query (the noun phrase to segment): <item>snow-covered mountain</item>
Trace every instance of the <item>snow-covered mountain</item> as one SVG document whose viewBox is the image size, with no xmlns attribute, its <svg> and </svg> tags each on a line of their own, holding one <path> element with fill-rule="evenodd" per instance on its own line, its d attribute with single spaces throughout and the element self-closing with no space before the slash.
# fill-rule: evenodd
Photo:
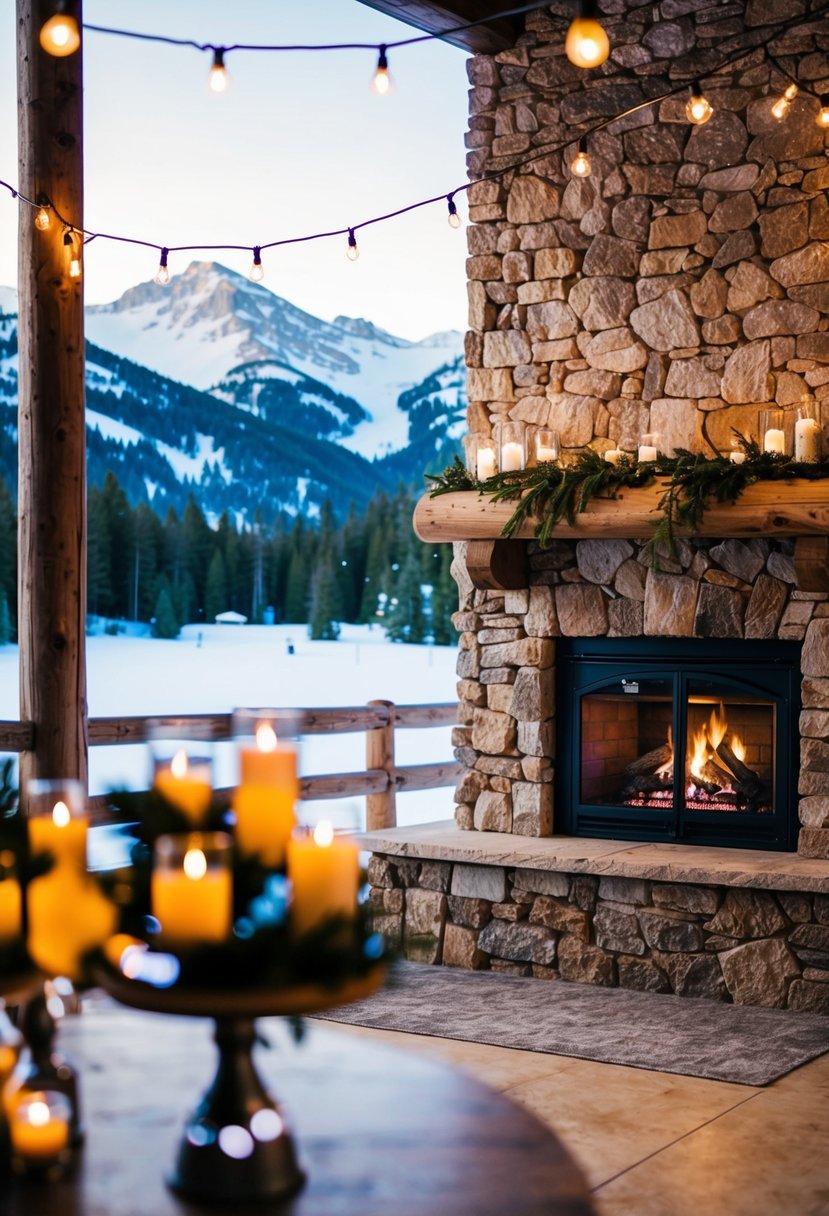
<svg viewBox="0 0 829 1216">
<path fill-rule="evenodd" d="M 363 413 L 339 439 L 346 446 L 371 458 L 407 445 L 407 415 L 396 407 L 400 394 L 415 387 L 439 367 L 454 360 L 462 350 L 462 335 L 457 332 L 440 333 L 416 343 L 394 336 L 365 320 L 338 317 L 330 324 L 303 311 L 264 287 L 214 262 L 194 262 L 164 287 L 149 281 L 128 289 L 115 303 L 87 308 L 87 336 L 93 343 L 176 380 L 233 400 L 235 383 L 250 396 L 259 380 L 270 387 L 286 367 L 326 386 L 329 391 L 359 403 Z"/>
</svg>

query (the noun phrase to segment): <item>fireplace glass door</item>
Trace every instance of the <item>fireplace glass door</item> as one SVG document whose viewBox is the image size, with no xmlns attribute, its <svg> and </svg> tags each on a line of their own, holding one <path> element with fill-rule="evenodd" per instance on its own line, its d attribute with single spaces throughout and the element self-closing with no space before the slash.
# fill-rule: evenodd
<svg viewBox="0 0 829 1216">
<path fill-rule="evenodd" d="M 557 809 L 570 814 L 569 830 L 575 834 L 787 849 L 792 848 L 796 823 L 796 774 L 799 667 L 796 645 L 764 642 L 763 664 L 757 660 L 757 644 L 662 640 L 600 640 L 573 641 L 559 657 L 560 692 L 559 787 Z M 619 652 L 623 646 L 637 651 L 627 656 Z"/>
</svg>

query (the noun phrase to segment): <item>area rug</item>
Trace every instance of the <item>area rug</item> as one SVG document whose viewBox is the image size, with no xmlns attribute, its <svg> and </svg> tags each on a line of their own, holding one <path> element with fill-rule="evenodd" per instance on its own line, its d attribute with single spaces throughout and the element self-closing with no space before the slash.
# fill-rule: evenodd
<svg viewBox="0 0 829 1216">
<path fill-rule="evenodd" d="M 368 999 L 315 1016 L 342 1023 L 547 1053 L 754 1086 L 763 1086 L 829 1050 L 829 1017 L 721 1003 L 717 1001 L 596 987 L 589 985 L 405 963 L 396 968 L 389 986 Z"/>
</svg>

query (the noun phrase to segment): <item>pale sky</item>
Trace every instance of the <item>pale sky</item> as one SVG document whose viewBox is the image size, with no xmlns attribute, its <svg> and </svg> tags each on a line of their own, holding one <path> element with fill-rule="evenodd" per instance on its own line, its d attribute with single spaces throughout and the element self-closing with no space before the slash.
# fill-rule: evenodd
<svg viewBox="0 0 829 1216">
<path fill-rule="evenodd" d="M 438 40 L 389 53 L 393 93 L 380 99 L 369 91 L 377 55 L 371 51 L 295 53 L 233 53 L 226 58 L 233 85 L 221 98 L 207 92 L 210 54 L 88 32 L 85 37 L 85 121 L 86 227 L 168 244 L 260 243 L 350 225 L 456 187 L 466 181 L 464 137 L 468 86 L 463 52 Z M 365 317 L 391 332 L 414 339 L 442 329 L 465 329 L 465 233 L 447 225 L 445 202 L 359 232 L 360 259 L 352 264 L 345 258 L 345 237 L 263 253 L 266 286 L 315 315 Z M 84 0 L 86 22 L 215 43 L 389 42 L 418 32 L 352 0 L 152 0 Z M 88 303 L 106 302 L 154 274 L 158 259 L 153 251 L 97 240 L 86 250 L 85 289 Z M 17 184 L 14 3 L 0 0 L 0 178 Z M 16 284 L 17 205 L 4 190 L 0 194 L 0 286 Z M 170 274 L 183 270 L 190 260 L 212 258 L 247 274 L 250 253 L 170 255 Z M 466 217 L 466 195 L 458 196 L 458 209 Z"/>
</svg>

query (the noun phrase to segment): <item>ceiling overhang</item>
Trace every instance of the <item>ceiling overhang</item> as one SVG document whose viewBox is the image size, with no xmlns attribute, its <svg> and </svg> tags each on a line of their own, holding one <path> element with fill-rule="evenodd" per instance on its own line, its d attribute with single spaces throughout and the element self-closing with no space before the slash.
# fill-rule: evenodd
<svg viewBox="0 0 829 1216">
<path fill-rule="evenodd" d="M 423 32 L 439 35 L 465 22 L 485 19 L 482 24 L 469 29 L 446 35 L 444 40 L 471 53 L 494 54 L 514 46 L 517 38 L 524 32 L 524 15 L 497 19 L 496 14 L 510 7 L 509 0 L 360 0 L 366 5 L 406 23 Z"/>
</svg>

